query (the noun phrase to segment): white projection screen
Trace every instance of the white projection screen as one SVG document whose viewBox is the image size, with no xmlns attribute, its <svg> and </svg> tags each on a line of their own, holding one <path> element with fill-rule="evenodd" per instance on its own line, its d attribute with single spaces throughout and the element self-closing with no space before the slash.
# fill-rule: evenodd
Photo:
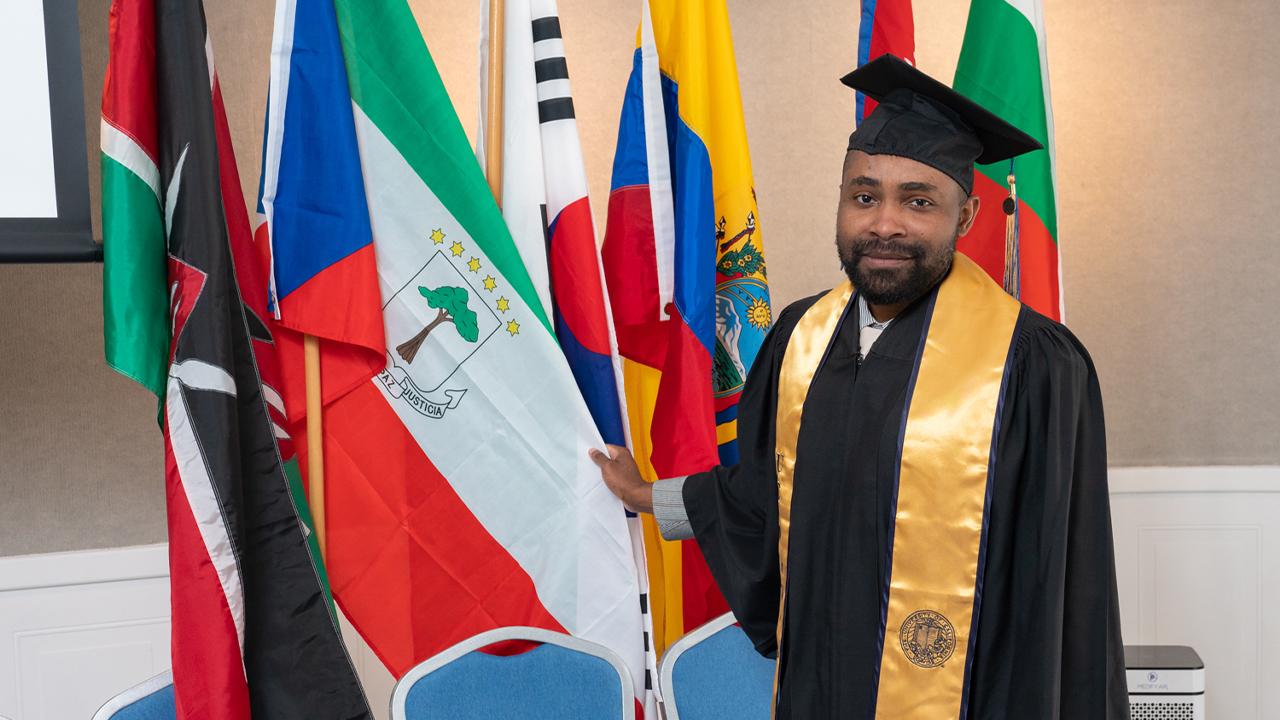
<svg viewBox="0 0 1280 720">
<path fill-rule="evenodd" d="M 89 206 L 80 44 L 76 0 L 0 0 L 0 96 L 4 109 L 0 113 L 0 262 L 68 262 L 100 260 L 101 247 L 93 240 Z"/>
</svg>

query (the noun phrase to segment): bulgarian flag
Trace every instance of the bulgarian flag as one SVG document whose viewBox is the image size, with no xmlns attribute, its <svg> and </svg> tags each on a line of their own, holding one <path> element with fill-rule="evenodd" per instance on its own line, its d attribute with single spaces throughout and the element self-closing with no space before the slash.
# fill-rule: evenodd
<svg viewBox="0 0 1280 720">
<path fill-rule="evenodd" d="M 981 198 L 982 209 L 971 231 L 958 242 L 958 249 L 980 264 L 997 282 L 1003 281 L 1026 304 L 1052 319 L 1061 320 L 1063 315 L 1052 116 L 1042 0 L 973 0 L 954 82 L 954 88 L 1038 140 L 1046 148 L 1018 157 L 1013 165 L 1002 163 L 976 167 L 974 193 Z M 1007 216 L 1000 210 L 1009 193 L 1008 175 L 1015 174 L 1017 197 L 1013 237 L 1006 243 Z"/>
<path fill-rule="evenodd" d="M 303 365 L 295 349 L 302 333 L 321 337 L 328 568 L 336 603 L 394 676 L 463 639 L 497 626 L 526 625 L 564 632 L 608 646 L 643 674 L 643 637 L 636 565 L 622 505 L 604 485 L 587 452 L 604 444 L 552 330 L 552 323 L 480 169 L 406 0 L 278 0 L 263 161 L 260 236 L 270 247 L 285 374 L 284 401 L 291 419 L 304 418 Z"/>
</svg>

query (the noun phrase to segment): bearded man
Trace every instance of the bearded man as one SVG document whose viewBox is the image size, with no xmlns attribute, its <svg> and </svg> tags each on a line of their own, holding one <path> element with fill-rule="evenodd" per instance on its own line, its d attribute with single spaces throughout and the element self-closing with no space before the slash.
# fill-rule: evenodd
<svg viewBox="0 0 1280 720">
<path fill-rule="evenodd" d="M 666 538 L 694 537 L 737 619 L 760 652 L 777 659 L 776 718 L 1128 719 L 1107 485 L 1105 439 L 1099 384 L 1087 351 L 1069 331 L 1011 298 L 971 261 L 953 251 L 981 209 L 972 191 L 974 163 L 998 162 L 1041 147 L 1035 140 L 899 59 L 885 56 L 843 78 L 880 103 L 851 137 L 843 168 L 835 244 L 849 282 L 784 309 L 756 359 L 739 404 L 740 464 L 647 485 L 624 447 L 593 454 L 607 484 L 631 509 L 655 513 Z"/>
</svg>

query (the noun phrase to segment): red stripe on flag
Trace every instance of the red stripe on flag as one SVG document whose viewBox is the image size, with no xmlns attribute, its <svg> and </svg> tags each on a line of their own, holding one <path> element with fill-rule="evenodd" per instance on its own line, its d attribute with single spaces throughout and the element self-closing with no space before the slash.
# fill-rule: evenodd
<svg viewBox="0 0 1280 720">
<path fill-rule="evenodd" d="M 223 589 L 195 520 L 179 475 L 166 423 L 165 432 L 165 462 L 171 598 L 171 655 L 178 720 L 250 720 L 248 689 L 238 636 Z"/>
<path fill-rule="evenodd" d="M 578 342 L 591 352 L 606 356 L 611 354 L 607 321 L 602 302 L 604 295 L 594 237 L 588 199 L 584 197 L 569 204 L 557 216 L 550 248 L 551 287 L 561 316 Z"/>
<path fill-rule="evenodd" d="M 1021 301 L 1050 319 L 1060 320 L 1060 283 L 1057 245 L 1038 213 L 1024 202 L 1019 201 L 1019 248 Z M 975 172 L 974 193 L 981 199 L 980 211 L 970 232 L 958 240 L 957 248 L 980 266 L 998 283 L 1002 283 L 1005 266 L 1005 252 L 1006 216 L 1001 209 L 1003 202 L 1008 196 L 1008 190 L 981 172 Z"/>
<path fill-rule="evenodd" d="M 729 608 L 715 581 L 703 556 L 695 541 L 687 540 L 681 543 L 681 553 L 682 593 L 684 632 L 688 632 L 707 622 L 728 612 Z"/>
<path fill-rule="evenodd" d="M 320 336 L 322 390 L 326 406 L 383 370 L 386 364 L 380 293 L 376 284 L 366 279 L 376 276 L 375 248 L 371 243 L 323 270 L 281 301 L 281 320 L 274 325 L 282 331 L 275 333 L 279 355 L 283 388 L 279 388 L 286 404 L 286 414 L 292 421 L 301 420 L 306 412 L 303 352 L 303 332 Z"/>
<path fill-rule="evenodd" d="M 640 185 L 618 188 L 611 193 L 605 243 L 602 252 L 620 355 L 663 372 L 656 399 L 650 433 L 653 445 L 651 462 L 658 477 L 671 477 L 704 471 L 718 464 L 714 401 L 708 387 L 711 374 L 711 356 L 671 303 L 669 320 L 660 320 L 655 248 L 648 186 Z"/>
<path fill-rule="evenodd" d="M 604 245 L 601 250 L 615 323 L 621 335 L 621 326 L 651 323 L 660 317 L 658 282 L 650 196 L 648 185 L 636 185 L 616 189 L 610 194 Z"/>
<path fill-rule="evenodd" d="M 532 579 L 512 556 L 492 537 L 423 452 L 372 382 L 363 384 L 326 408 L 324 419 L 330 581 L 336 599 L 360 634 L 397 678 L 418 662 L 476 633 L 506 625 L 527 625 L 565 632 L 540 601 Z M 300 461 L 306 462 L 304 444 L 299 444 Z"/>
<path fill-rule="evenodd" d="M 157 161 L 158 149 L 156 81 L 155 32 L 156 11 L 153 0 L 136 0 L 128 2 L 117 0 L 111 4 L 109 15 L 109 29 L 111 57 L 105 74 L 102 109 L 103 117 L 124 134 L 130 137 L 146 152 L 153 162 Z"/>
<path fill-rule="evenodd" d="M 655 402 L 650 434 L 653 442 L 652 464 L 659 477 L 667 478 L 709 470 L 719 464 L 716 436 L 714 399 L 708 387 L 712 369 L 711 356 L 673 307 L 672 319 L 665 322 L 667 334 L 666 355 L 661 366 L 662 376 Z"/>
<path fill-rule="evenodd" d="M 884 54 L 892 54 L 907 61 L 914 66 L 915 62 L 914 22 L 911 0 L 876 0 L 868 62 Z M 870 114 L 878 104 L 872 98 L 866 97 L 864 103 L 864 117 Z"/>
</svg>

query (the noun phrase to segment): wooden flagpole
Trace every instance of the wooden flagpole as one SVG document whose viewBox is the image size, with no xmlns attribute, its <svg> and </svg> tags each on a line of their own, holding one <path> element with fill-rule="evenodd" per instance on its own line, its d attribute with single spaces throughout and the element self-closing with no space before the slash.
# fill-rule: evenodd
<svg viewBox="0 0 1280 720">
<path fill-rule="evenodd" d="M 304 366 L 306 397 L 306 422 L 308 457 L 308 500 L 321 557 L 322 564 L 327 557 L 325 513 L 325 495 L 322 410 L 323 406 L 320 365 L 319 338 L 307 333 L 304 337 Z"/>
<path fill-rule="evenodd" d="M 505 16 L 505 0 L 489 0 L 488 15 L 488 40 L 486 98 L 486 117 L 484 142 L 485 156 L 485 173 L 495 200 L 501 206 L 503 130 L 503 79 Z"/>
</svg>

